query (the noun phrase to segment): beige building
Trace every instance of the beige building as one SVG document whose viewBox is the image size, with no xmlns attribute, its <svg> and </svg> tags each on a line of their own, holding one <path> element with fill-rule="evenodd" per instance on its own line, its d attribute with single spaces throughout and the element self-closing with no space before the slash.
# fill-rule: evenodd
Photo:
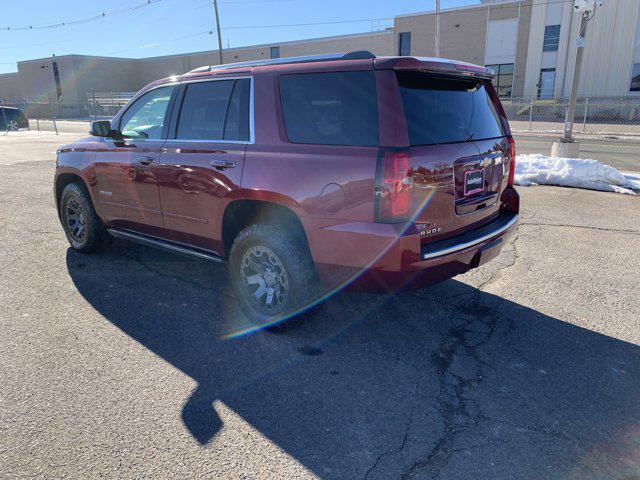
<svg viewBox="0 0 640 480">
<path fill-rule="evenodd" d="M 572 2 L 551 2 L 547 0 L 514 0 L 492 1 L 484 0 L 482 4 L 443 10 L 440 15 L 440 56 L 490 66 L 496 71 L 497 88 L 503 97 L 551 98 L 567 97 L 571 84 L 580 16 L 574 11 Z M 185 72 L 203 65 L 219 64 L 218 51 L 211 51 L 139 59 L 70 55 L 18 62 L 17 72 L 0 75 L 0 98 L 10 101 L 53 102 L 60 109 L 68 109 L 70 114 L 89 101 L 93 92 L 133 92 L 155 79 Z M 580 96 L 621 97 L 640 95 L 640 0 L 607 0 L 589 23 L 579 92 Z M 381 31 L 226 49 L 223 53 L 225 63 L 271 58 L 360 50 L 369 50 L 377 55 L 402 55 L 433 56 L 435 51 L 435 12 L 424 12 L 394 17 L 393 27 Z"/>
</svg>

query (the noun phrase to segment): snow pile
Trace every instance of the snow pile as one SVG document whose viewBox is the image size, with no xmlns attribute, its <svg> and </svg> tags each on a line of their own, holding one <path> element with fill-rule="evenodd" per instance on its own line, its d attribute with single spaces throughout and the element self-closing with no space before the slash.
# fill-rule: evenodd
<svg viewBox="0 0 640 480">
<path fill-rule="evenodd" d="M 550 157 L 539 154 L 518 155 L 516 160 L 515 183 L 522 186 L 543 184 L 582 188 L 596 190 L 630 194 L 634 195 L 633 190 L 640 190 L 640 175 L 624 174 L 612 167 L 592 159 Z"/>
</svg>

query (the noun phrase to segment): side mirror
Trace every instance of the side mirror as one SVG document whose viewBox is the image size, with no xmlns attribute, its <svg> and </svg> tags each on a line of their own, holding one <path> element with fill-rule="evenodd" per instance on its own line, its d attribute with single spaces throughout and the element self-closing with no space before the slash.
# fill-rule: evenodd
<svg viewBox="0 0 640 480">
<path fill-rule="evenodd" d="M 89 132 L 92 136 L 105 137 L 110 136 L 110 132 L 112 131 L 111 126 L 111 122 L 106 120 L 101 120 L 99 121 L 95 121 L 91 122 L 90 132 Z"/>
</svg>

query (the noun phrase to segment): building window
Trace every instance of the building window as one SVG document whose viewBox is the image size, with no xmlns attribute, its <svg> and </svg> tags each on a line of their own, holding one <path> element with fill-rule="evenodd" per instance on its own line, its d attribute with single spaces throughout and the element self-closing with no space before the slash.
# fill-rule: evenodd
<svg viewBox="0 0 640 480">
<path fill-rule="evenodd" d="M 401 32 L 399 35 L 399 56 L 409 56 L 411 48 L 411 32 Z"/>
<path fill-rule="evenodd" d="M 276 47 L 270 47 L 270 58 L 273 59 L 280 58 L 280 51 L 279 46 L 274 46 Z"/>
<path fill-rule="evenodd" d="M 512 93 L 514 64 L 510 63 L 511 64 L 502 64 L 486 65 L 487 68 L 491 68 L 495 73 L 493 84 L 497 92 L 500 97 L 511 97 Z"/>
<path fill-rule="evenodd" d="M 560 25 L 551 25 L 545 27 L 543 48 L 543 52 L 547 52 L 558 51 L 559 42 L 560 36 Z"/>
<path fill-rule="evenodd" d="M 635 92 L 640 92 L 640 63 L 635 63 L 633 66 L 631 82 L 630 87 L 630 91 Z"/>
</svg>

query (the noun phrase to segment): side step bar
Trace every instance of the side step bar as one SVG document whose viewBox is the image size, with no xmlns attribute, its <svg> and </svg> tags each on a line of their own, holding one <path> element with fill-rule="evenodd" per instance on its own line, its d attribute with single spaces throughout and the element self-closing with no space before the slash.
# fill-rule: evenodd
<svg viewBox="0 0 640 480">
<path fill-rule="evenodd" d="M 203 259 L 211 261 L 225 263 L 225 259 L 213 252 L 209 252 L 195 249 L 163 240 L 127 231 L 115 229 L 107 229 L 108 233 L 114 237 L 135 242 L 152 247 L 195 258 Z"/>
</svg>

